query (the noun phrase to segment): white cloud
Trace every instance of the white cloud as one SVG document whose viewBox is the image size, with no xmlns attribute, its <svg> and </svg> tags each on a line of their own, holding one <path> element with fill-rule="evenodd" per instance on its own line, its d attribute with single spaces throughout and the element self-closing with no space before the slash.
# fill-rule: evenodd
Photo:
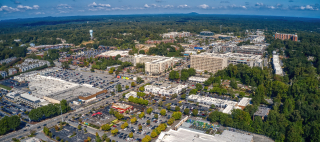
<svg viewBox="0 0 320 142">
<path fill-rule="evenodd" d="M 205 4 L 201 4 L 203 5 L 199 5 L 198 7 L 204 9 L 210 8 L 209 7 L 209 6 Z"/>
<path fill-rule="evenodd" d="M 39 8 L 39 6 L 37 5 L 33 5 L 32 7 L 28 6 L 19 5 L 15 8 L 6 6 L 5 4 L 4 6 L 2 6 L 0 7 L 0 11 L 3 11 L 11 13 L 12 12 L 17 12 L 19 11 L 24 12 L 26 10 L 34 10 Z"/>
<path fill-rule="evenodd" d="M 165 8 L 173 8 L 175 6 L 171 5 L 166 5 L 161 7 Z"/>
<path fill-rule="evenodd" d="M 144 5 L 145 8 L 149 8 L 150 6 L 147 4 Z"/>
<path fill-rule="evenodd" d="M 57 9 L 72 9 L 72 7 L 67 4 L 59 4 L 57 7 Z"/>
<path fill-rule="evenodd" d="M 255 6 L 263 6 L 265 4 L 261 3 L 256 3 Z"/>
<path fill-rule="evenodd" d="M 97 4 L 96 2 L 92 2 L 94 3 L 87 5 L 90 7 L 111 7 L 111 5 L 109 4 L 100 4 L 102 3 Z"/>
<path fill-rule="evenodd" d="M 186 4 L 182 5 L 177 6 L 177 8 L 189 8 L 191 7 Z"/>
<path fill-rule="evenodd" d="M 44 14 L 46 13 L 42 12 L 36 12 L 35 14 L 37 15 Z"/>
<path fill-rule="evenodd" d="M 98 3 L 94 2 L 93 3 L 88 5 L 88 7 L 92 7 L 88 10 L 90 11 L 105 10 L 110 10 L 108 9 L 112 6 L 109 4 L 100 4 L 102 3 L 96 4 Z"/>
</svg>

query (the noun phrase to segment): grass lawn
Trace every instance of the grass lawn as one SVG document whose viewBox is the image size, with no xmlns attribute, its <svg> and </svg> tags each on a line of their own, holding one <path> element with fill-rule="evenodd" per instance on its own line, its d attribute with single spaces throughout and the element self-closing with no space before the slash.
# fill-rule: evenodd
<svg viewBox="0 0 320 142">
<path fill-rule="evenodd" d="M 7 90 L 11 90 L 13 88 L 0 84 L 0 88 L 3 88 Z"/>
</svg>

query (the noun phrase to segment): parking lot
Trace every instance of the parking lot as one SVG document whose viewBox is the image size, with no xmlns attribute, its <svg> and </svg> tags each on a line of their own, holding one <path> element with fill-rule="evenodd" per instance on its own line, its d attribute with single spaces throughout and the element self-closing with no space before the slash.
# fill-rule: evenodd
<svg viewBox="0 0 320 142">
<path fill-rule="evenodd" d="M 30 118 L 23 112 L 27 111 L 31 111 L 32 108 L 23 104 L 16 104 L 8 101 L 4 99 L 2 99 L 2 101 L 0 103 L 1 110 L 0 112 L 0 116 L 2 117 L 6 115 L 7 116 L 13 115 L 17 115 L 20 114 L 22 118 L 27 120 Z"/>
<path fill-rule="evenodd" d="M 133 80 L 119 79 L 114 76 L 110 75 L 100 74 L 88 72 L 75 71 L 71 70 L 62 70 L 64 71 L 59 71 L 54 73 L 50 73 L 52 74 L 48 75 L 54 77 L 80 84 L 89 84 L 93 86 L 94 87 L 106 90 L 108 90 L 108 92 L 115 92 L 116 90 L 116 86 L 117 84 L 121 84 L 122 90 L 125 90 L 126 85 L 129 85 L 127 86 L 131 87 L 131 82 L 135 82 Z"/>
<path fill-rule="evenodd" d="M 69 125 L 68 126 L 64 126 L 62 130 L 58 131 L 55 130 L 55 128 L 51 128 L 50 130 L 52 133 L 54 139 L 56 139 L 57 135 L 60 139 L 63 139 L 65 141 L 74 142 L 79 141 L 83 141 L 89 137 L 91 138 L 91 141 L 95 141 L 93 140 L 97 137 L 96 136 L 90 133 L 84 133 L 84 131 L 83 130 L 79 130 L 76 128 Z M 76 133 L 78 135 L 76 135 L 72 137 L 70 137 L 74 134 L 72 133 Z M 78 137 L 78 141 L 77 139 Z"/>
</svg>

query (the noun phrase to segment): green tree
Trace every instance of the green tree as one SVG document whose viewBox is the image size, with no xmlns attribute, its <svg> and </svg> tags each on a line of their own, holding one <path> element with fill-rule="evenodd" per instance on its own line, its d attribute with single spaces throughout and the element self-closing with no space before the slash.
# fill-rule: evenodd
<svg viewBox="0 0 320 142">
<path fill-rule="evenodd" d="M 132 138 L 133 137 L 133 133 L 131 133 L 133 132 L 129 133 L 129 137 Z"/>
<path fill-rule="evenodd" d="M 117 88 L 118 92 L 121 92 L 122 90 L 121 84 L 118 84 L 116 88 Z"/>
<path fill-rule="evenodd" d="M 181 72 L 181 79 L 180 77 L 181 81 L 184 81 L 188 80 L 189 76 L 188 72 Z"/>
<path fill-rule="evenodd" d="M 158 136 L 158 134 L 157 133 L 153 131 L 152 133 L 151 131 L 151 137 L 154 138 Z"/>
<path fill-rule="evenodd" d="M 129 86 L 127 85 L 125 87 L 127 91 L 129 88 Z"/>
<path fill-rule="evenodd" d="M 150 107 L 149 107 L 146 112 L 148 113 L 146 114 L 152 114 L 150 113 L 154 110 Z"/>
<path fill-rule="evenodd" d="M 199 92 L 200 91 L 203 89 L 202 85 L 198 83 L 197 85 L 196 83 L 196 88 Z"/>
<path fill-rule="evenodd" d="M 146 121 L 147 125 L 150 125 L 151 122 L 152 121 L 148 120 Z"/>
<path fill-rule="evenodd" d="M 164 109 L 163 108 L 160 112 L 160 113 L 162 116 L 166 115 L 166 110 Z"/>
<path fill-rule="evenodd" d="M 181 99 L 186 99 L 186 94 L 182 94 L 181 97 Z"/>
<path fill-rule="evenodd" d="M 156 114 L 155 113 L 154 118 L 158 119 L 158 114 Z"/>
<path fill-rule="evenodd" d="M 198 114 L 198 110 L 197 109 L 193 109 L 192 111 L 192 115 L 195 116 L 199 115 Z"/>
<path fill-rule="evenodd" d="M 131 87 L 135 87 L 137 85 L 133 82 L 131 82 Z"/>
<path fill-rule="evenodd" d="M 184 113 L 185 115 L 189 115 L 190 111 L 187 107 L 185 110 L 184 108 Z"/>
<path fill-rule="evenodd" d="M 144 79 L 143 81 L 141 77 L 137 77 L 137 81 L 135 81 L 139 84 L 143 83 L 144 81 Z"/>
<path fill-rule="evenodd" d="M 105 124 L 101 126 L 101 129 L 104 131 L 108 131 L 112 128 L 111 127 L 109 124 Z"/>
<path fill-rule="evenodd" d="M 230 84 L 231 87 L 235 89 L 237 89 L 237 81 L 235 79 L 231 79 Z"/>
<path fill-rule="evenodd" d="M 188 71 L 189 76 L 194 76 L 196 74 L 196 70 L 193 68 L 189 68 Z"/>
<path fill-rule="evenodd" d="M 81 130 L 81 125 L 78 125 L 78 130 Z"/>
<path fill-rule="evenodd" d="M 176 120 L 177 120 L 181 119 L 182 113 L 180 112 L 174 112 L 172 115 L 172 117 Z"/>
<path fill-rule="evenodd" d="M 141 118 L 145 116 L 144 112 L 142 112 L 139 114 L 139 118 Z"/>
<path fill-rule="evenodd" d="M 180 111 L 180 107 L 176 106 L 175 109 L 175 111 Z"/>
</svg>

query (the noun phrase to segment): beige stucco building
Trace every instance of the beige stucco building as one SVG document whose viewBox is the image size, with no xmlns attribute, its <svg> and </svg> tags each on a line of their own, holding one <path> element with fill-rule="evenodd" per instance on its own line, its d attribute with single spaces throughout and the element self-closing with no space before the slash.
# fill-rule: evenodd
<svg viewBox="0 0 320 142">
<path fill-rule="evenodd" d="M 202 54 L 193 55 L 189 56 L 191 57 L 191 62 L 190 67 L 195 69 L 198 71 L 205 71 L 205 70 L 209 72 L 215 73 L 219 70 L 221 70 L 225 68 L 230 64 L 235 64 L 233 65 L 240 64 L 245 64 L 249 66 L 250 67 L 255 67 L 255 66 L 259 67 L 263 67 L 263 63 L 262 56 L 260 55 L 247 54 L 235 53 L 218 54 L 214 53 L 200 53 Z"/>
</svg>

